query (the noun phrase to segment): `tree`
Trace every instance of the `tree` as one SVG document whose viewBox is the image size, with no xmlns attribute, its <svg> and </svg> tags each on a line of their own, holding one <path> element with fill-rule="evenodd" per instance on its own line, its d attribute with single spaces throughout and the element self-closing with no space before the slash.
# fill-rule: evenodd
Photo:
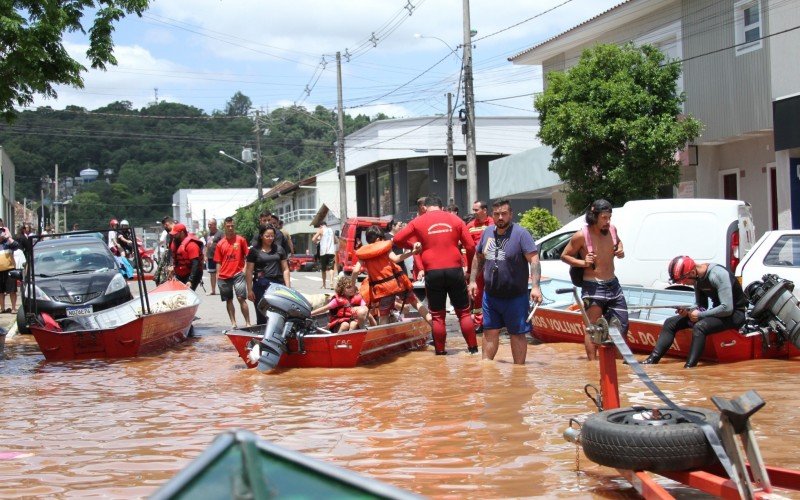
<svg viewBox="0 0 800 500">
<path fill-rule="evenodd" d="M 680 72 L 680 64 L 665 61 L 665 57 L 657 48 L 647 45 L 639 47 L 628 44 L 624 46 L 600 45 L 583 52 L 578 65 L 565 72 L 550 72 L 547 77 L 547 89 L 534 100 L 541 126 L 539 136 L 543 143 L 554 148 L 550 170 L 558 174 L 566 185 L 567 205 L 572 213 L 581 213 L 594 199 L 605 198 L 617 207 L 630 199 L 648 199 L 657 197 L 659 189 L 666 185 L 675 185 L 679 180 L 679 164 L 674 154 L 699 135 L 701 123 L 692 117 L 681 115 L 681 104 L 686 97 L 678 91 L 676 82 Z"/>
<path fill-rule="evenodd" d="M 272 200 L 265 199 L 257 200 L 246 206 L 238 208 L 233 216 L 235 225 L 236 233 L 244 237 L 250 242 L 259 232 L 259 215 L 265 212 L 270 213 L 273 209 Z"/>
<path fill-rule="evenodd" d="M 531 233 L 535 240 L 547 235 L 561 227 L 560 221 L 547 210 L 539 207 L 533 207 L 522 214 L 520 220 L 520 225 Z"/>
<path fill-rule="evenodd" d="M 149 0 L 13 0 L 4 3 L 0 33 L 0 82 L 0 113 L 8 123 L 18 116 L 14 107 L 32 104 L 34 94 L 42 94 L 48 97 L 58 97 L 53 84 L 64 84 L 79 88 L 83 87 L 82 73 L 87 69 L 68 54 L 62 42 L 63 32 L 85 32 L 82 20 L 85 10 L 94 9 L 94 21 L 89 29 L 89 47 L 86 54 L 93 69 L 105 69 L 107 64 L 117 64 L 113 52 L 113 24 L 131 13 L 141 16 L 148 6 Z"/>
<path fill-rule="evenodd" d="M 247 116 L 249 110 L 252 106 L 252 102 L 250 98 L 238 91 L 237 91 L 230 100 L 226 103 L 225 114 L 228 116 Z"/>
</svg>

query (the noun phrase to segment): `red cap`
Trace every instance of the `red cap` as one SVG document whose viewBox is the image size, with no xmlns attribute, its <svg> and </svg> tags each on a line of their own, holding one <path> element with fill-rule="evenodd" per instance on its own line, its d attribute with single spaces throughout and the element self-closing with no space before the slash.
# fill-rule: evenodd
<svg viewBox="0 0 800 500">
<path fill-rule="evenodd" d="M 170 235 L 174 236 L 178 235 L 181 231 L 187 231 L 187 229 L 185 225 L 181 223 L 176 223 L 173 227 L 170 233 Z"/>
</svg>

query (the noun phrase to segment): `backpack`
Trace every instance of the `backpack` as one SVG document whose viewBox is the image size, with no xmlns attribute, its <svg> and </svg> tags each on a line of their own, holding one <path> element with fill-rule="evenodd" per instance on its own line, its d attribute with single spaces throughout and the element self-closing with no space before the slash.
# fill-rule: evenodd
<svg viewBox="0 0 800 500">
<path fill-rule="evenodd" d="M 585 268 L 583 267 L 576 267 L 570 266 L 569 273 L 571 281 L 574 286 L 581 287 L 583 283 L 583 279 Z M 593 250 L 590 234 L 589 236 L 588 226 L 584 225 L 582 229 L 585 240 L 587 252 L 592 254 Z M 616 227 L 611 224 L 610 230 L 614 247 L 616 249 L 618 242 Z M 577 253 L 574 257 L 579 257 Z"/>
</svg>

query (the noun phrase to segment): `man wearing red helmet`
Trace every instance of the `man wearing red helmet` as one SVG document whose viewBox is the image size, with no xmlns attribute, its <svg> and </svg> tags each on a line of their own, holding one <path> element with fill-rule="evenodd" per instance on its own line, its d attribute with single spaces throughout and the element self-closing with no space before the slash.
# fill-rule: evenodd
<svg viewBox="0 0 800 500">
<path fill-rule="evenodd" d="M 733 274 L 724 267 L 717 264 L 697 264 L 690 256 L 677 256 L 668 264 L 668 272 L 671 282 L 686 285 L 693 285 L 695 290 L 695 305 L 686 309 L 677 309 L 678 315 L 670 318 L 665 321 L 653 351 L 642 363 L 647 364 L 657 364 L 673 343 L 677 331 L 692 327 L 692 341 L 684 368 L 696 367 L 704 350 L 706 336 L 727 329 L 738 329 L 745 323 L 745 313 L 748 303 L 741 286 Z M 710 299 L 712 307 L 708 308 Z"/>
</svg>

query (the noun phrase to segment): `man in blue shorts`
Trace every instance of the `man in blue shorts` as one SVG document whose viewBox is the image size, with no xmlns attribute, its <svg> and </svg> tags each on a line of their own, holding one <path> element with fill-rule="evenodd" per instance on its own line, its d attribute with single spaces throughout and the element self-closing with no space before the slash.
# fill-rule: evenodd
<svg viewBox="0 0 800 500">
<path fill-rule="evenodd" d="M 492 204 L 494 224 L 486 228 L 477 247 L 471 268 L 469 291 L 472 297 L 476 297 L 478 272 L 484 274 L 482 358 L 493 360 L 498 350 L 500 328 L 505 327 L 509 333 L 512 355 L 514 364 L 525 364 L 528 346 L 526 336 L 532 329 L 527 319 L 531 301 L 541 304 L 542 296 L 540 288 L 541 267 L 536 244 L 528 231 L 520 226 L 513 224 L 513 212 L 509 200 L 499 199 Z M 529 277 L 532 288 L 528 292 Z"/>
<path fill-rule="evenodd" d="M 614 258 L 624 258 L 624 249 L 611 222 L 613 208 L 611 203 L 602 199 L 593 202 L 587 211 L 585 218 L 587 225 L 584 229 L 575 232 L 562 252 L 561 260 L 573 267 L 583 268 L 583 282 L 581 288 L 581 293 L 589 320 L 593 324 L 602 316 L 609 320 L 617 318 L 621 325 L 621 335 L 625 336 L 628 329 L 628 318 L 627 305 L 619 282 L 615 275 Z M 587 333 L 584 339 L 588 361 L 597 359 L 597 347 Z"/>
</svg>

